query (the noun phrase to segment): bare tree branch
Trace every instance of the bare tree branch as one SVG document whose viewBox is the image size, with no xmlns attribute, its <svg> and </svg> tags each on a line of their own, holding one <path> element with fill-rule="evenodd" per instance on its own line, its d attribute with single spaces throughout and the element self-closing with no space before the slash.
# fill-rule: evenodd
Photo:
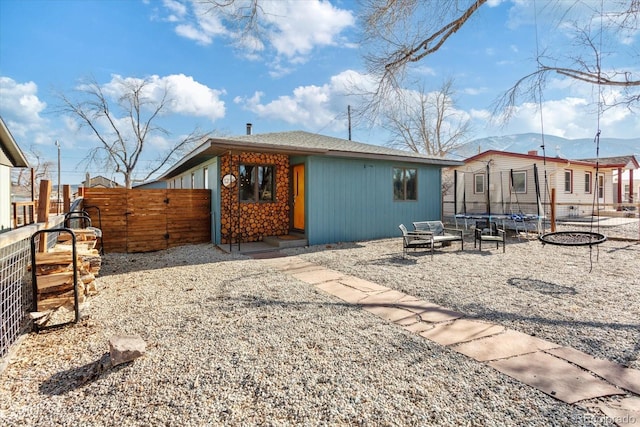
<svg viewBox="0 0 640 427">
<path fill-rule="evenodd" d="M 392 136 L 391 145 L 436 157 L 443 157 L 467 140 L 470 130 L 469 119 L 456 111 L 453 99 L 454 92 L 452 79 L 446 79 L 437 91 L 429 93 L 422 87 L 417 91 L 405 91 L 403 96 L 386 107 L 384 114 L 384 126 Z"/>
<path fill-rule="evenodd" d="M 150 151 L 149 138 L 153 135 L 169 135 L 168 131 L 157 124 L 160 116 L 167 112 L 169 101 L 169 88 L 165 86 L 159 99 L 152 99 L 146 94 L 149 81 L 145 79 L 128 79 L 117 83 L 117 89 L 121 94 L 115 101 L 111 101 L 105 94 L 102 87 L 93 78 L 81 86 L 76 99 L 63 94 L 58 95 L 63 104 L 59 109 L 60 113 L 69 114 L 79 120 L 81 125 L 90 129 L 98 144 L 90 150 L 85 159 L 89 165 L 97 164 L 106 169 L 113 169 L 115 173 L 123 174 L 126 188 L 131 187 L 135 174 L 139 168 L 139 163 L 144 153 Z M 175 143 L 158 157 L 146 173 L 145 180 L 176 159 L 176 155 L 193 146 L 193 144 L 204 139 L 209 133 L 201 133 L 194 130 L 186 137 Z M 117 110 L 110 110 L 113 105 Z"/>
</svg>

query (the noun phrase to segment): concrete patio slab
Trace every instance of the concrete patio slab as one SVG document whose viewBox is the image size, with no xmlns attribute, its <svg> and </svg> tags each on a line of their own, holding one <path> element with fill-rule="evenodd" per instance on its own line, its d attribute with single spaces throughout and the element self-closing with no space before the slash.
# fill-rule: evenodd
<svg viewBox="0 0 640 427">
<path fill-rule="evenodd" d="M 505 331 L 504 327 L 488 323 L 466 319 L 458 319 L 450 323 L 438 324 L 433 328 L 420 333 L 421 336 L 443 345 L 449 345 L 456 344 L 497 334 Z"/>
<path fill-rule="evenodd" d="M 583 400 L 625 393 L 623 391 L 594 376 L 574 365 L 541 351 L 507 359 L 498 360 L 489 362 L 490 366 L 509 376 L 533 387 L 557 399 L 571 404 Z"/>
<path fill-rule="evenodd" d="M 315 270 L 298 272 L 288 272 L 291 276 L 305 282 L 309 284 L 315 285 L 323 282 L 334 281 L 343 278 L 345 274 L 337 271 L 326 269 Z"/>
<path fill-rule="evenodd" d="M 557 357 L 561 358 L 577 365 L 594 373 L 615 385 L 624 389 L 640 395 L 640 371 L 635 369 L 624 367 L 611 361 L 595 358 L 592 356 L 572 348 L 562 347 L 546 351 Z"/>
<path fill-rule="evenodd" d="M 479 361 L 486 361 L 506 358 L 535 352 L 541 350 L 551 349 L 559 347 L 559 345 L 533 337 L 523 333 L 512 330 L 508 330 L 504 333 L 461 344 L 451 347 L 456 351 Z"/>
<path fill-rule="evenodd" d="M 337 297 L 351 304 L 356 304 L 368 295 L 361 291 L 345 285 L 340 281 L 330 281 L 317 284 L 316 287 L 324 291 L 325 292 Z"/>
<path fill-rule="evenodd" d="M 402 298 L 407 295 L 403 293 L 395 290 L 388 290 L 386 291 L 369 295 L 359 303 L 365 306 L 370 305 L 372 306 L 385 305 L 389 306 L 394 305 Z"/>
</svg>

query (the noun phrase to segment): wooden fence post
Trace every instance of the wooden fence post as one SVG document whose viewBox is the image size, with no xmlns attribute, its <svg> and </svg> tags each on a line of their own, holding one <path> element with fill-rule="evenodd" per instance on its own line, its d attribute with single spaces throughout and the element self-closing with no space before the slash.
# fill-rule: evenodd
<svg viewBox="0 0 640 427">
<path fill-rule="evenodd" d="M 70 210 L 71 198 L 71 186 L 67 184 L 63 185 L 63 214 L 68 213 Z"/>
<path fill-rule="evenodd" d="M 50 206 L 50 199 L 52 188 L 51 181 L 47 180 L 40 180 L 40 187 L 38 199 L 38 208 L 37 223 L 45 223 L 45 228 L 46 228 L 48 221 Z M 46 252 L 47 244 L 47 233 L 42 233 L 39 238 L 39 252 Z"/>
</svg>

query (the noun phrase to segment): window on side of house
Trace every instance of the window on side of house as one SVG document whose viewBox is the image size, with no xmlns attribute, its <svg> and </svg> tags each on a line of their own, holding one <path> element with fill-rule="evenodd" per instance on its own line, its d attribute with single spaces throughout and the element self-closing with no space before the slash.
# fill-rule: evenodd
<svg viewBox="0 0 640 427">
<path fill-rule="evenodd" d="M 564 189 L 565 193 L 572 193 L 573 183 L 573 171 L 571 170 L 565 170 L 564 173 Z"/>
<path fill-rule="evenodd" d="M 413 168 L 409 168 L 393 167 L 393 185 L 394 201 L 405 201 L 409 200 L 413 201 L 417 200 L 417 169 Z"/>
<path fill-rule="evenodd" d="M 483 194 L 485 191 L 485 175 L 483 174 L 475 174 L 474 177 L 474 193 L 477 194 Z"/>
<path fill-rule="evenodd" d="M 205 189 L 209 189 L 209 172 L 207 167 L 205 167 L 203 171 L 203 188 Z"/>
<path fill-rule="evenodd" d="M 526 187 L 527 179 L 527 175 L 526 171 L 512 171 L 512 183 L 513 189 L 515 193 L 523 193 L 523 194 L 527 192 L 527 185 Z"/>
<path fill-rule="evenodd" d="M 193 171 L 191 174 L 191 185 L 190 187 L 191 189 L 195 189 L 195 174 Z"/>
<path fill-rule="evenodd" d="M 244 164 L 239 167 L 240 193 L 240 200 L 244 202 L 271 202 L 275 201 L 275 167 L 272 165 L 252 165 Z"/>
<path fill-rule="evenodd" d="M 584 187 L 584 191 L 587 195 L 588 194 L 592 193 L 592 173 L 587 171 L 586 173 L 585 171 L 584 182 L 585 186 Z"/>
</svg>

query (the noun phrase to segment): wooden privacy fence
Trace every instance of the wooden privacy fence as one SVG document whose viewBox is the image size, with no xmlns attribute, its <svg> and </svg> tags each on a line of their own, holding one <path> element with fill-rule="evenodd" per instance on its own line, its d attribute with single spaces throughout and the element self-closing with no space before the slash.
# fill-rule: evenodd
<svg viewBox="0 0 640 427">
<path fill-rule="evenodd" d="M 90 215 L 93 227 L 102 227 L 102 239 L 105 252 L 150 252 L 188 244 L 211 242 L 211 190 L 164 189 L 160 190 L 146 189 L 102 188 L 85 188 L 84 193 L 83 209 Z M 98 222 L 98 208 L 101 216 L 101 226 Z"/>
</svg>

